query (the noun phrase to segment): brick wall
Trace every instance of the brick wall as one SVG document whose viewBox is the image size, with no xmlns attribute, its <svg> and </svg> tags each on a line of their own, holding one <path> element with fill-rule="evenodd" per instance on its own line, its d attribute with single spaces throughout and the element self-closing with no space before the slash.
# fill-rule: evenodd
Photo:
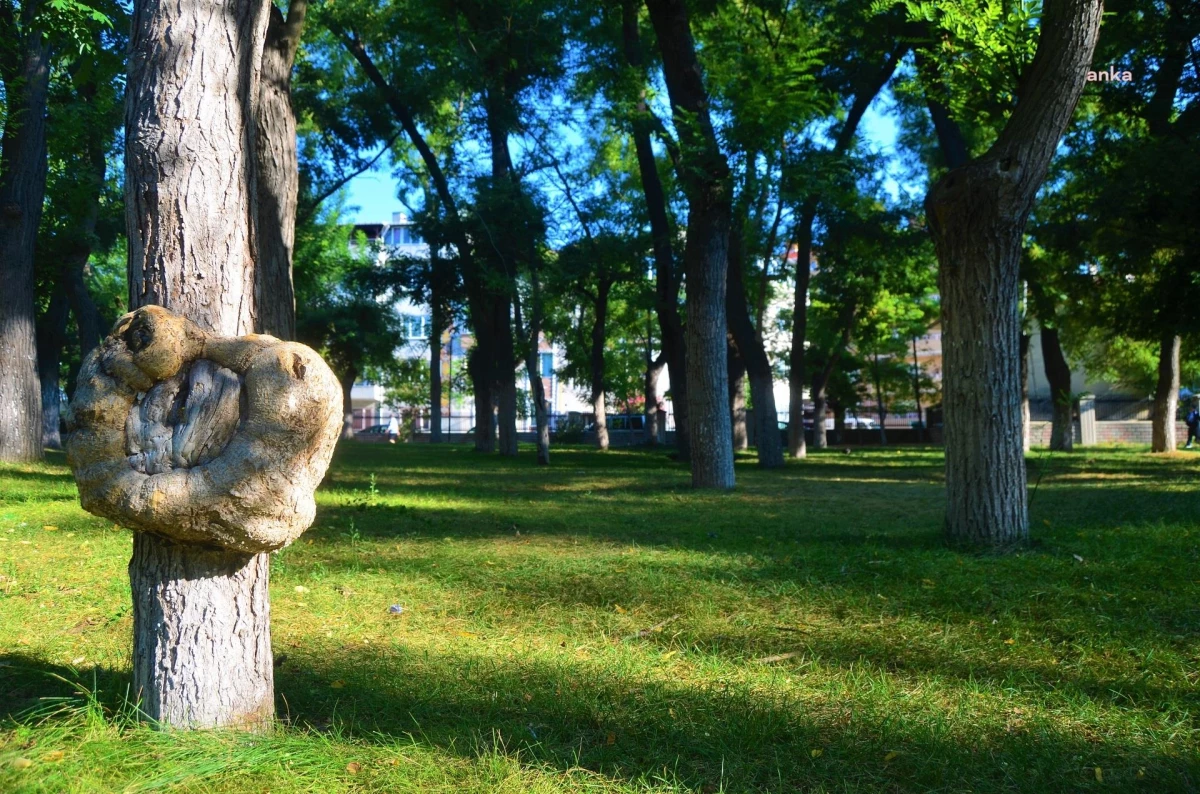
<svg viewBox="0 0 1200 794">
<path fill-rule="evenodd" d="M 1130 444 L 1149 445 L 1152 441 L 1152 422 L 1141 420 L 1128 420 L 1126 421 L 1096 421 L 1098 444 Z M 1031 445 L 1035 447 L 1048 446 L 1051 433 L 1051 421 L 1033 421 L 1030 428 L 1031 436 Z M 1177 444 L 1181 445 L 1186 441 L 1187 427 L 1181 422 L 1176 422 Z M 1081 439 L 1079 423 L 1077 419 L 1073 424 L 1075 445 L 1080 444 Z"/>
</svg>

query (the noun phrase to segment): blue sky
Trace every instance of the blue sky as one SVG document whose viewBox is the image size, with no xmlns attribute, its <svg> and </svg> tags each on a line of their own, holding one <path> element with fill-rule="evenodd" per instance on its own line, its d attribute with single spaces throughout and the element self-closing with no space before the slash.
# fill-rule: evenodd
<svg viewBox="0 0 1200 794">
<path fill-rule="evenodd" d="M 404 205 L 397 199 L 398 183 L 392 176 L 392 167 L 389 158 L 384 158 L 374 169 L 355 178 L 348 183 L 347 219 L 357 223 L 390 221 L 393 212 L 406 212 Z M 864 116 L 861 126 L 861 134 L 865 142 L 885 156 L 889 164 L 887 171 L 894 172 L 898 171 L 896 145 L 898 129 L 893 117 L 888 113 L 891 103 L 890 91 L 884 91 L 875 101 Z M 891 174 L 884 177 L 884 184 L 895 200 L 902 187 Z M 908 185 L 907 190 L 912 191 L 919 186 Z"/>
</svg>

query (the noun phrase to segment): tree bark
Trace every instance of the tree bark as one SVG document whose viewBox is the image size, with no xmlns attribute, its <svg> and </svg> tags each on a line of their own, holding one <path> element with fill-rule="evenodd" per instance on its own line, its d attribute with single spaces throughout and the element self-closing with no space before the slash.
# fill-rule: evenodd
<svg viewBox="0 0 1200 794">
<path fill-rule="evenodd" d="M 269 5 L 269 21 L 261 61 L 261 71 L 256 108 L 257 140 L 257 263 L 255 273 L 256 303 L 259 311 L 258 326 L 262 332 L 287 340 L 295 339 L 295 304 L 292 271 L 298 188 L 298 169 L 296 123 L 290 95 L 290 79 L 296 51 L 303 30 L 308 0 L 291 0 L 286 17 L 273 5 Z"/>
<path fill-rule="evenodd" d="M 133 8 L 126 110 L 126 202 L 131 308 L 154 303 L 172 309 L 211 331 L 234 337 L 256 331 L 256 124 L 260 73 L 268 16 L 263 0 L 224 0 L 206 7 L 141 0 Z M 137 532 L 130 567 L 134 612 L 134 692 L 146 716 L 169 728 L 227 727 L 260 728 L 270 724 L 274 710 L 269 624 L 269 557 L 180 544 L 149 533 Z M 206 403 L 215 396 L 192 390 L 187 404 Z"/>
<path fill-rule="evenodd" d="M 1029 370 L 1030 348 L 1030 335 L 1022 332 L 1019 342 L 1021 397 L 1023 448 L 1024 453 L 1028 454 L 1031 448 L 1031 415 L 1029 397 Z"/>
<path fill-rule="evenodd" d="M 36 314 L 34 299 L 34 255 L 45 190 L 47 165 L 46 154 L 46 114 L 51 48 L 34 25 L 38 1 L 21 5 L 22 30 L 18 31 L 11 15 L 0 21 L 0 34 L 7 40 L 4 52 L 0 54 L 0 71 L 3 77 L 7 112 L 0 154 L 0 283 L 4 284 L 0 292 L 0 462 L 28 462 L 42 459 L 42 424 L 41 395 L 37 369 Z"/>
<path fill-rule="evenodd" d="M 727 312 L 729 328 L 735 342 L 745 361 L 746 374 L 750 383 L 754 430 L 759 467 L 769 469 L 784 466 L 783 448 L 778 427 L 778 416 L 774 393 L 774 376 L 760 331 L 750 318 L 744 279 L 744 242 L 741 229 L 735 225 L 730 234 L 727 280 Z"/>
<path fill-rule="evenodd" d="M 879 353 L 875 353 L 873 360 L 873 370 L 875 390 L 877 414 L 879 424 L 880 442 L 881 446 L 887 446 L 886 424 L 887 409 L 882 388 Z"/>
<path fill-rule="evenodd" d="M 916 435 L 918 443 L 923 443 L 925 434 L 924 419 L 921 397 L 920 382 L 920 375 L 921 369 L 917 349 L 917 337 L 913 336 L 911 341 L 913 354 L 913 378 L 914 400 L 916 406 L 918 417 L 917 431 Z"/>
<path fill-rule="evenodd" d="M 675 442 L 681 461 L 690 459 L 688 425 L 687 358 L 683 324 L 679 309 L 679 292 L 681 284 L 672 246 L 672 236 L 664 191 L 652 145 L 654 122 L 643 91 L 638 101 L 631 125 L 640 176 L 650 224 L 655 271 L 655 308 L 669 373 L 675 416 Z M 644 61 L 638 33 L 638 0 L 623 0 L 623 38 L 626 61 L 632 67 L 644 71 Z"/>
<path fill-rule="evenodd" d="M 660 424 L 663 420 L 658 409 L 659 400 L 658 383 L 666 362 L 665 352 L 660 353 L 658 357 L 652 359 L 648 350 L 644 394 L 644 442 L 650 446 L 657 446 L 659 442 L 660 430 Z"/>
<path fill-rule="evenodd" d="M 731 337 L 727 341 L 727 364 L 729 391 L 729 408 L 731 420 L 732 446 L 735 451 L 748 449 L 749 445 L 747 430 L 745 391 L 746 368 L 745 361 Z"/>
<path fill-rule="evenodd" d="M 1181 337 L 1168 331 L 1161 340 L 1152 426 L 1152 452 L 1158 453 L 1175 452 L 1177 445 L 1175 428 L 1180 386 L 1180 361 Z"/>
<path fill-rule="evenodd" d="M 439 443 L 443 442 L 442 423 L 442 399 L 443 389 L 441 360 L 443 349 L 441 338 L 447 325 L 438 295 L 431 296 L 431 325 L 429 338 L 430 358 L 430 443 Z"/>
<path fill-rule="evenodd" d="M 1073 447 L 1073 436 L 1071 386 L 1071 370 L 1062 349 L 1057 329 L 1042 326 L 1040 332 L 1045 374 L 1049 385 L 1052 403 L 1052 426 L 1050 444 L 1050 449 L 1056 451 L 1071 451 Z"/>
<path fill-rule="evenodd" d="M 69 313 L 69 303 L 61 283 L 56 283 L 48 308 L 37 326 L 38 372 L 40 384 L 42 415 L 42 444 L 45 448 L 62 449 L 62 442 L 60 429 L 61 397 L 59 372 L 62 354 L 67 338 L 67 325 Z"/>
<path fill-rule="evenodd" d="M 735 482 L 728 403 L 728 376 L 726 366 L 726 298 L 727 250 L 731 211 L 731 190 L 728 164 L 718 145 L 708 110 L 709 101 L 696 55 L 685 0 L 646 0 L 662 57 L 664 76 L 680 136 L 680 147 L 689 211 L 685 256 L 687 320 L 686 329 L 689 448 L 693 488 L 733 489 Z"/>
<path fill-rule="evenodd" d="M 805 355 L 808 291 L 811 280 L 811 258 L 813 239 L 813 225 L 819 205 L 819 197 L 809 196 L 797 211 L 797 223 L 794 235 L 798 251 L 797 267 L 793 300 L 793 321 L 789 362 L 789 421 L 788 452 L 793 459 L 806 457 L 806 442 L 803 423 L 804 405 L 803 393 L 806 385 Z M 889 54 L 881 68 L 866 81 L 857 93 L 836 139 L 831 153 L 836 157 L 843 155 L 853 141 L 859 124 L 875 97 L 890 79 L 900 60 L 907 51 L 908 45 L 904 44 Z"/>
<path fill-rule="evenodd" d="M 355 436 L 352 400 L 352 391 L 354 383 L 357 378 L 357 372 L 342 373 L 340 379 L 343 397 L 343 426 L 340 437 L 343 440 L 353 440 Z"/>
<path fill-rule="evenodd" d="M 1024 226 L 1037 192 L 1082 91 L 1098 34 L 1101 0 L 1047 0 L 1037 52 L 1018 90 L 1019 102 L 995 144 L 986 154 L 950 171 L 931 188 L 924 203 L 938 258 L 943 334 L 947 509 L 945 531 L 952 542 L 991 547 L 1023 543 L 1028 537 L 1025 462 L 1022 447 L 1019 370 L 1018 267 Z"/>
<path fill-rule="evenodd" d="M 596 436 L 596 444 L 599 450 L 608 450 L 610 442 L 607 426 L 605 384 L 605 365 L 604 352 L 606 336 L 606 323 L 609 299 L 613 281 L 603 275 L 598 283 L 594 303 L 594 315 L 590 338 L 590 378 L 591 398 Z"/>
</svg>

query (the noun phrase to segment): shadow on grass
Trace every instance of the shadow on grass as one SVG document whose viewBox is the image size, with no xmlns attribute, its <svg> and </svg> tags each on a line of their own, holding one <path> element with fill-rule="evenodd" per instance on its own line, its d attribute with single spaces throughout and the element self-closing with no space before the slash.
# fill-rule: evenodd
<svg viewBox="0 0 1200 794">
<path fill-rule="evenodd" d="M 570 652 L 513 658 L 468 651 L 451 656 L 396 645 L 369 651 L 354 647 L 289 650 L 292 658 L 277 671 L 278 711 L 295 730 L 332 731 L 347 738 L 384 744 L 413 742 L 463 757 L 477 757 L 497 747 L 519 753 L 524 764 L 563 770 L 582 768 L 611 779 L 629 781 L 671 779 L 705 790 L 784 790 L 895 791 L 908 790 L 1041 791 L 1098 788 L 1093 768 L 1102 766 L 1107 787 L 1165 792 L 1193 790 L 1200 773 L 1198 759 L 1172 756 L 1132 732 L 1124 735 L 1064 734 L 1055 724 L 1019 710 L 985 721 L 944 713 L 938 701 L 908 692 L 866 693 L 882 682 L 838 683 L 834 688 L 810 690 L 801 700 L 784 686 L 781 694 L 733 682 L 691 683 L 666 676 L 650 676 L 576 657 Z M 69 697 L 72 688 L 57 676 L 90 688 L 94 673 L 100 700 L 111 708 L 119 704 L 127 675 L 109 670 L 74 671 L 20 655 L 0 656 L 0 685 L 14 693 L 5 722 L 13 722 L 15 707 L 36 705 L 40 698 Z M 336 679 L 344 688 L 330 689 Z"/>
</svg>

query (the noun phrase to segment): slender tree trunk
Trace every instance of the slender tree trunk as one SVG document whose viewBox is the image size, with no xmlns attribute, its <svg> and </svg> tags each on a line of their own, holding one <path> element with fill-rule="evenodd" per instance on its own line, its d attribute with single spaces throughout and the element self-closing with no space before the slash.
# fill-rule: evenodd
<svg viewBox="0 0 1200 794">
<path fill-rule="evenodd" d="M 745 388 L 746 370 L 745 361 L 731 337 L 727 344 L 727 368 L 729 381 L 729 408 L 731 420 L 732 446 L 735 451 L 748 449 L 749 445 L 747 426 L 745 398 Z"/>
<path fill-rule="evenodd" d="M 816 374 L 812 389 L 812 396 L 814 407 L 814 416 L 813 431 L 814 447 L 818 449 L 824 449 L 828 447 L 827 429 L 825 419 L 825 415 L 827 411 L 827 395 L 826 388 L 827 384 L 822 372 Z"/>
<path fill-rule="evenodd" d="M 789 417 L 788 454 L 794 458 L 805 458 L 807 453 L 804 426 L 804 392 L 806 383 L 805 354 L 805 343 L 807 334 L 808 292 L 811 279 L 812 226 L 815 216 L 816 202 L 810 199 L 800 210 L 800 216 L 796 229 L 797 260 L 793 300 L 793 318 L 789 364 Z"/>
<path fill-rule="evenodd" d="M 352 398 L 352 392 L 354 383 L 357 378 L 357 372 L 351 372 L 342 377 L 341 382 L 343 397 L 343 427 L 340 439 L 345 440 L 353 440 L 355 435 Z"/>
<path fill-rule="evenodd" d="M 830 399 L 829 401 L 830 407 L 834 414 L 834 443 L 839 444 L 844 443 L 845 433 L 845 413 L 844 406 L 838 400 Z"/>
<path fill-rule="evenodd" d="M 1062 349 L 1057 329 L 1042 327 L 1040 333 L 1045 373 L 1050 389 L 1053 408 L 1050 449 L 1057 451 L 1071 451 L 1073 447 L 1072 405 L 1071 394 L 1071 370 Z"/>
<path fill-rule="evenodd" d="M 527 333 L 522 332 L 521 305 L 519 297 L 514 302 L 516 326 L 519 334 L 524 334 L 524 360 L 534 406 L 538 465 L 549 465 L 550 454 L 549 408 L 539 365 L 539 349 L 542 319 L 542 296 L 538 273 L 535 268 L 530 274 L 531 289 L 530 304 L 530 321 Z"/>
<path fill-rule="evenodd" d="M 476 346 L 471 349 L 468 359 L 468 373 L 472 383 L 475 408 L 475 417 L 474 448 L 476 452 L 491 453 L 495 451 L 496 434 L 495 401 L 492 383 L 489 356 L 480 346 L 482 342 L 481 337 L 485 336 L 486 332 L 477 331 L 475 337 Z"/>
<path fill-rule="evenodd" d="M 445 320 L 440 300 L 436 296 L 431 298 L 432 312 L 429 341 L 430 355 L 430 443 L 439 443 L 443 442 L 442 423 L 442 396 L 443 390 L 441 361 L 443 349 L 441 338 L 447 324 Z"/>
<path fill-rule="evenodd" d="M 675 415 L 675 443 L 681 460 L 690 460 L 688 420 L 687 364 L 686 343 L 679 308 L 679 293 L 681 281 L 677 273 L 665 193 L 659 174 L 652 144 L 653 120 L 643 92 L 632 119 L 632 133 L 650 225 L 655 269 L 655 307 L 668 368 Z M 638 0 L 622 0 L 624 50 L 627 63 L 636 69 L 645 69 L 638 31 Z"/>
<path fill-rule="evenodd" d="M 591 402 L 595 418 L 594 422 L 597 447 L 601 450 L 607 450 L 610 445 L 607 423 L 605 389 L 605 364 L 604 353 L 606 337 L 606 324 L 609 298 L 613 281 L 606 277 L 601 277 L 597 287 L 594 304 L 594 315 L 590 338 L 590 374 Z"/>
<path fill-rule="evenodd" d="M 495 365 L 499 380 L 496 384 L 498 395 L 497 399 L 498 419 L 498 450 L 500 455 L 508 457 L 518 456 L 517 419 L 517 389 L 516 391 L 514 349 L 511 324 L 506 323 L 509 334 L 506 343 L 502 340 L 498 350 Z"/>
<path fill-rule="evenodd" d="M 42 424 L 41 395 L 37 369 L 36 314 L 34 299 L 34 255 L 46 184 L 46 114 L 51 48 L 37 29 L 34 16 L 40 4 L 35 0 L 20 7 L 23 31 L 16 31 L 11 16 L 0 22 L 0 34 L 6 38 L 5 51 L 0 53 L 7 111 L 0 157 L 0 285 L 0 411 L 0 462 L 24 462 L 42 459 Z"/>
<path fill-rule="evenodd" d="M 938 256 L 943 338 L 947 508 L 946 531 L 950 541 L 997 548 L 1027 541 L 1028 533 L 1025 463 L 1022 446 L 1019 350 L 1020 329 L 1018 269 L 1023 231 L 1030 208 L 1083 88 L 1099 28 L 1101 0 L 1048 0 L 1045 4 L 1038 50 L 1018 89 L 1019 102 L 993 147 L 984 155 L 950 171 L 932 186 L 926 198 L 926 211 Z"/>
<path fill-rule="evenodd" d="M 42 422 L 42 445 L 47 448 L 62 449 L 62 442 L 60 430 L 61 396 L 59 373 L 62 353 L 67 340 L 67 325 L 69 313 L 69 303 L 61 283 L 57 283 L 47 309 L 37 326 L 38 371 L 41 391 Z"/>
<path fill-rule="evenodd" d="M 744 281 L 744 242 L 741 228 L 735 224 L 730 234 L 727 280 L 727 311 L 729 328 L 737 347 L 744 357 L 746 373 L 750 383 L 754 430 L 760 468 L 777 468 L 784 465 L 784 456 L 778 426 L 778 417 L 774 392 L 774 376 L 761 334 L 750 318 Z"/>
<path fill-rule="evenodd" d="M 298 169 L 296 123 L 290 95 L 290 80 L 295 54 L 303 29 L 308 0 L 291 0 L 286 18 L 273 4 L 269 5 L 269 22 L 262 57 L 256 117 L 257 131 L 257 258 L 255 274 L 256 301 L 259 312 L 258 325 L 262 332 L 287 340 L 295 339 L 295 304 L 292 271 L 298 188 Z"/>
<path fill-rule="evenodd" d="M 1031 448 L 1031 415 L 1029 397 L 1029 370 L 1030 348 L 1030 335 L 1022 332 L 1019 342 L 1021 393 L 1022 428 L 1023 442 L 1023 451 L 1027 455 Z"/>
<path fill-rule="evenodd" d="M 126 202 L 131 308 L 155 303 L 179 312 L 207 330 L 233 336 L 257 330 L 255 261 L 257 112 L 259 78 L 268 18 L 266 4 L 260 0 L 224 0 L 210 8 L 142 0 L 134 5 L 126 97 Z M 133 597 L 133 691 L 147 717 L 166 727 L 266 727 L 274 717 L 273 678 L 269 623 L 269 555 L 241 553 L 183 544 L 138 531 L 129 568 Z M 187 406 L 218 398 L 216 392 L 191 391 Z"/>
<path fill-rule="evenodd" d="M 644 442 L 650 446 L 657 446 L 659 442 L 660 424 L 663 420 L 658 409 L 659 399 L 658 384 L 662 371 L 665 366 L 666 358 L 665 353 L 660 353 L 657 358 L 651 359 L 648 352 L 645 380 L 644 401 L 645 424 L 644 429 Z"/>
<path fill-rule="evenodd" d="M 911 340 L 913 356 L 913 379 L 914 399 L 917 411 L 918 417 L 917 431 L 916 436 L 918 444 L 923 443 L 925 434 L 923 410 L 922 408 L 920 384 L 920 375 L 921 369 L 917 349 L 917 337 L 913 336 Z"/>
<path fill-rule="evenodd" d="M 876 352 L 873 358 L 873 374 L 877 411 L 877 416 L 879 424 L 880 440 L 881 446 L 887 446 L 887 440 L 885 423 L 887 414 L 887 410 L 882 389 L 881 375 L 879 354 Z"/>
<path fill-rule="evenodd" d="M 1175 428 L 1180 386 L 1180 361 L 1181 337 L 1168 331 L 1161 340 L 1152 426 L 1152 453 L 1175 452 L 1177 445 Z"/>
<path fill-rule="evenodd" d="M 662 57 L 664 76 L 680 136 L 680 145 L 689 209 L 685 254 L 687 321 L 685 329 L 687 355 L 688 429 L 693 487 L 731 489 L 735 483 L 729 414 L 726 360 L 726 298 L 727 250 L 731 211 L 731 190 L 728 164 L 718 145 L 708 110 L 709 101 L 695 51 L 685 0 L 646 0 Z"/>
</svg>

